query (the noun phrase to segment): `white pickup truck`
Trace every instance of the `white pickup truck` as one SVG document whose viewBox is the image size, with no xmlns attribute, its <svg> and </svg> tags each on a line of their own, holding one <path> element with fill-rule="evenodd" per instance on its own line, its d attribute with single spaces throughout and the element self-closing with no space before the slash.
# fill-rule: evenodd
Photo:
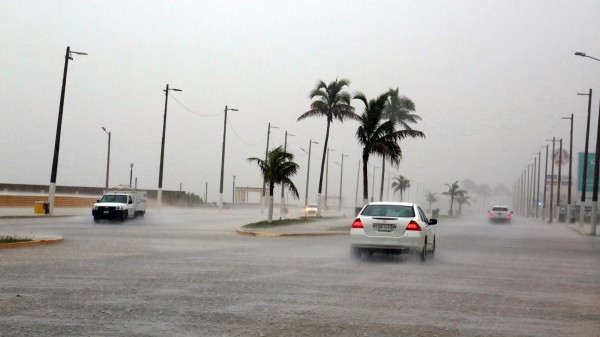
<svg viewBox="0 0 600 337">
<path fill-rule="evenodd" d="M 145 216 L 147 193 L 144 191 L 129 188 L 129 186 L 118 186 L 105 192 L 101 199 L 93 206 L 92 214 L 95 222 L 98 222 L 103 219 L 126 221 L 129 218 L 134 218 L 138 216 L 142 217 Z"/>
</svg>

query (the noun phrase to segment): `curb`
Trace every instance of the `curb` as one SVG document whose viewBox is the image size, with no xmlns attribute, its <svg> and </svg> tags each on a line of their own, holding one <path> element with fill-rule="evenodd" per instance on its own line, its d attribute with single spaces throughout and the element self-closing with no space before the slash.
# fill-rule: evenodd
<svg viewBox="0 0 600 337">
<path fill-rule="evenodd" d="M 4 243 L 0 244 L 0 249 L 5 249 L 16 248 L 20 247 L 31 246 L 46 245 L 60 243 L 64 241 L 64 238 L 51 238 L 49 239 L 44 239 L 22 242 L 8 243 Z"/>
<path fill-rule="evenodd" d="M 584 231 L 584 229 L 578 226 L 571 226 L 567 227 L 578 233 L 584 236 L 592 237 L 596 237 L 598 235 L 592 235 L 588 232 Z"/>
<path fill-rule="evenodd" d="M 257 231 L 253 231 L 244 229 L 241 227 L 236 229 L 237 234 L 244 235 L 259 237 L 309 237 L 326 236 L 347 235 L 350 233 L 345 231 L 343 232 L 339 231 L 323 232 L 302 232 L 298 233 L 286 232 L 277 232 Z"/>
<path fill-rule="evenodd" d="M 0 219 L 32 219 L 49 218 L 47 217 L 56 218 L 73 217 L 78 215 L 0 215 Z"/>
</svg>

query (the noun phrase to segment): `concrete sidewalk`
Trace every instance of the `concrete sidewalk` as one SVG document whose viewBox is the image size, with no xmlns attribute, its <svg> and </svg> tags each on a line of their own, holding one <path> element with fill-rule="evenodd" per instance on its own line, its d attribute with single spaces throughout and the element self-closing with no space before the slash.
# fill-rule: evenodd
<svg viewBox="0 0 600 337">
<path fill-rule="evenodd" d="M 45 214 L 35 214 L 33 207 L 0 207 L 0 218 L 25 217 L 40 217 L 51 216 Z M 88 207 L 58 207 L 54 209 L 54 213 L 52 216 L 72 216 L 91 215 L 91 209 Z"/>
</svg>

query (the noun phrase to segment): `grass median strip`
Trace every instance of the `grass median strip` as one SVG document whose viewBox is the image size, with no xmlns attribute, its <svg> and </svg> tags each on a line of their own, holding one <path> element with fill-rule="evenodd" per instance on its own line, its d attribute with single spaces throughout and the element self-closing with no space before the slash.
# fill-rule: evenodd
<svg viewBox="0 0 600 337">
<path fill-rule="evenodd" d="M 244 228 L 247 229 L 266 229 L 276 227 L 306 224 L 319 221 L 322 219 L 314 218 L 306 218 L 302 217 L 302 218 L 291 219 L 287 219 L 273 220 L 270 224 L 266 220 L 262 221 L 245 225 Z"/>
<path fill-rule="evenodd" d="M 7 243 L 28 242 L 33 241 L 33 237 L 16 235 L 0 235 L 0 244 L 5 243 Z"/>
</svg>

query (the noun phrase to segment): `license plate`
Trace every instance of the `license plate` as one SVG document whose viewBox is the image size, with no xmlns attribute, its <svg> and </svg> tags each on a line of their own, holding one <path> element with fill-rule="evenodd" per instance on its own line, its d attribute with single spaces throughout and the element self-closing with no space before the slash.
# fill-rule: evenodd
<svg viewBox="0 0 600 337">
<path fill-rule="evenodd" d="M 106 214 L 109 214 L 109 211 L 105 211 L 102 213 Z"/>
<path fill-rule="evenodd" d="M 390 232 L 395 228 L 393 227 L 396 227 L 391 224 L 376 224 L 375 227 L 376 230 L 382 232 Z"/>
</svg>

